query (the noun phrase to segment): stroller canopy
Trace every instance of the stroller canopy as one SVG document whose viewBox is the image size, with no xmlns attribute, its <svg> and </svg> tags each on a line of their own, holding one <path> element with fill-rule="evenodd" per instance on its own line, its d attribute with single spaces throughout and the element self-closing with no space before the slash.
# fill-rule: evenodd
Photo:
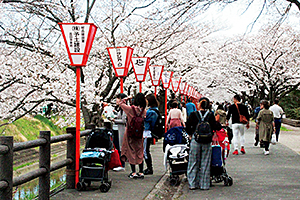
<svg viewBox="0 0 300 200">
<path fill-rule="evenodd" d="M 85 148 L 104 148 L 107 150 L 111 150 L 113 149 L 112 134 L 113 133 L 112 130 L 104 128 L 98 128 L 94 130 L 88 138 L 87 141 Z"/>
<path fill-rule="evenodd" d="M 183 134 L 184 127 L 174 127 L 170 129 L 165 133 L 164 137 L 164 141 L 165 145 L 170 144 L 170 145 L 179 144 L 186 144 L 187 142 L 185 136 Z"/>
</svg>

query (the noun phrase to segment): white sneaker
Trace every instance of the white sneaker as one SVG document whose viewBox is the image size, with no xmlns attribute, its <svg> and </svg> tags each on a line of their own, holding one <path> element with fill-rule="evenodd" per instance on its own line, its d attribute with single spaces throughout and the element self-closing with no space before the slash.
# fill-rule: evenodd
<svg viewBox="0 0 300 200">
<path fill-rule="evenodd" d="M 264 151 L 264 155 L 269 155 L 269 151 Z"/>
<path fill-rule="evenodd" d="M 118 172 L 125 171 L 125 168 L 121 167 L 115 167 L 117 168 L 113 168 L 113 172 L 114 171 Z"/>
</svg>

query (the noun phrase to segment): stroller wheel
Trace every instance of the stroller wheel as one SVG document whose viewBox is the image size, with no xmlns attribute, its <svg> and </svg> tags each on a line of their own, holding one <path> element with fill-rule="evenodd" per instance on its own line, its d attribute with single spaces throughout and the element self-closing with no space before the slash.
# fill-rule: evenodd
<svg viewBox="0 0 300 200">
<path fill-rule="evenodd" d="M 112 182 L 112 180 L 110 178 L 107 182 L 111 188 Z"/>
<path fill-rule="evenodd" d="M 228 186 L 229 184 L 229 178 L 228 177 L 224 177 L 224 186 Z"/>
<path fill-rule="evenodd" d="M 231 186 L 233 185 L 233 179 L 230 177 L 228 177 L 228 185 Z"/>
<path fill-rule="evenodd" d="M 178 186 L 179 184 L 179 176 L 177 175 L 171 175 L 170 178 L 170 185 L 173 186 Z"/>
<path fill-rule="evenodd" d="M 77 186 L 77 190 L 80 191 L 85 191 L 86 189 L 86 184 L 83 182 L 78 182 L 76 186 Z"/>
<path fill-rule="evenodd" d="M 89 180 L 85 180 L 84 183 L 86 183 L 89 188 L 91 185 L 91 181 Z"/>
<path fill-rule="evenodd" d="M 101 192 L 105 193 L 109 191 L 110 187 L 109 183 L 104 183 L 102 184 L 101 184 L 99 189 L 100 189 Z"/>
<path fill-rule="evenodd" d="M 178 184 L 178 180 L 173 178 L 171 178 L 170 181 L 170 185 L 172 186 L 176 186 Z"/>
</svg>

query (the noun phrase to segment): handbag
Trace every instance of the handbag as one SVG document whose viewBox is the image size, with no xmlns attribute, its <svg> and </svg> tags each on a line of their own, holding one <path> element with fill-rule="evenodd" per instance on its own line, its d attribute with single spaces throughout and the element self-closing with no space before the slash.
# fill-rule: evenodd
<svg viewBox="0 0 300 200">
<path fill-rule="evenodd" d="M 220 145 L 212 145 L 211 163 L 211 166 L 214 167 L 222 167 L 223 162 L 222 159 L 222 149 Z"/>
<path fill-rule="evenodd" d="M 243 115 L 241 115 L 237 104 L 234 105 L 236 105 L 239 116 L 239 119 L 242 124 L 248 124 L 248 122 L 247 118 Z"/>
<path fill-rule="evenodd" d="M 272 145 L 276 145 L 276 135 L 274 134 L 272 134 L 271 143 Z"/>
<path fill-rule="evenodd" d="M 122 166 L 120 159 L 120 156 L 118 151 L 115 147 L 114 145 L 114 149 L 112 151 L 110 161 L 108 163 L 108 170 L 118 167 Z"/>
</svg>

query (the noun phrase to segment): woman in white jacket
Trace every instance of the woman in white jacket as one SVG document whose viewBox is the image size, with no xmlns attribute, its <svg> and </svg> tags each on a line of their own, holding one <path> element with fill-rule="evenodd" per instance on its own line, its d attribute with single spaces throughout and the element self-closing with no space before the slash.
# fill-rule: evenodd
<svg viewBox="0 0 300 200">
<path fill-rule="evenodd" d="M 124 136 L 126 126 L 127 118 L 126 114 L 119 106 L 119 110 L 116 118 L 112 120 L 114 121 L 114 122 L 118 127 L 119 145 L 120 148 L 119 151 L 120 151 L 119 154 L 121 155 L 122 148 L 122 144 Z M 120 101 L 128 96 L 126 95 L 122 93 L 121 93 L 117 95 L 117 99 L 116 100 L 118 105 L 118 102 L 122 102 Z M 124 171 L 125 164 L 126 163 L 121 160 L 122 166 L 122 168 L 117 168 L 113 170 L 115 171 Z"/>
</svg>

